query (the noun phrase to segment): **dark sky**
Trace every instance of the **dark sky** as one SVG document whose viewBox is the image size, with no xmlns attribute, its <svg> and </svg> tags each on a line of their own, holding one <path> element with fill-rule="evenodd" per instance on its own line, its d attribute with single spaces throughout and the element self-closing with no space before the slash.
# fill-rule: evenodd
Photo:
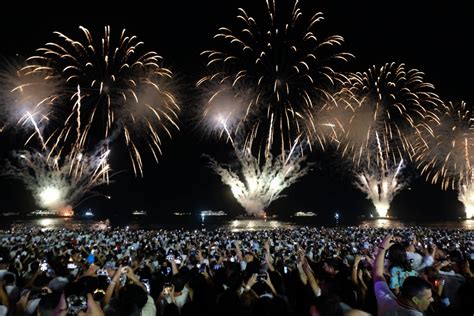
<svg viewBox="0 0 474 316">
<path fill-rule="evenodd" d="M 417 1 L 319 1 L 303 0 L 306 14 L 323 11 L 327 20 L 323 25 L 332 34 L 342 35 L 346 41 L 345 50 L 354 54 L 357 58 L 344 66 L 343 71 L 363 71 L 373 64 L 380 65 L 386 62 L 405 62 L 409 68 L 416 68 L 426 73 L 425 80 L 434 84 L 444 100 L 465 100 L 472 105 L 473 48 L 474 11 L 468 9 L 466 1 L 454 0 L 442 4 L 427 0 Z M 178 74 L 183 106 L 188 114 L 196 105 L 194 82 L 204 74 L 204 60 L 198 56 L 201 51 L 212 47 L 212 38 L 219 26 L 234 26 L 238 7 L 243 7 L 251 12 L 258 0 L 204 0 L 200 1 L 176 0 L 166 2 L 159 0 L 150 5 L 133 2 L 135 6 L 111 5 L 104 9 L 78 1 L 77 8 L 60 9 L 62 14 L 52 14 L 50 8 L 20 8 L 13 10 L 15 23 L 9 23 L 5 17 L 0 18 L 1 55 L 8 57 L 17 54 L 28 56 L 45 43 L 54 39 L 52 32 L 57 30 L 67 34 L 77 34 L 78 24 L 102 32 L 104 25 L 111 25 L 112 31 L 118 32 L 124 27 L 144 41 L 147 49 L 156 51 L 164 57 L 165 64 Z M 196 212 L 205 209 L 224 210 L 237 214 L 244 211 L 231 195 L 230 191 L 211 170 L 206 167 L 207 162 L 201 155 L 206 152 L 222 161 L 232 158 L 231 148 L 222 141 L 206 139 L 195 128 L 192 121 L 184 117 L 181 123 L 182 130 L 163 146 L 164 153 L 157 166 L 148 155 L 145 159 L 145 177 L 135 179 L 123 144 L 114 144 L 111 163 L 115 170 L 126 170 L 116 176 L 110 186 L 98 189 L 103 193 L 113 195 L 111 200 L 97 198 L 88 200 L 81 207 L 93 207 L 105 212 L 125 212 L 135 209 L 144 209 L 154 213 L 167 213 L 178 210 Z M 334 156 L 311 152 L 308 159 L 319 162 L 312 173 L 286 191 L 287 196 L 273 203 L 269 212 L 286 214 L 300 210 L 328 213 L 339 210 L 346 214 L 361 214 L 373 208 L 370 203 L 352 184 L 353 177 L 338 165 Z M 393 213 L 401 217 L 408 214 L 419 217 L 435 216 L 454 217 L 462 214 L 462 206 L 457 201 L 455 192 L 443 192 L 436 186 L 427 184 L 411 170 L 412 185 L 397 196 L 392 204 Z M 33 200 L 20 183 L 0 178 L 0 211 L 17 209 L 22 210 L 35 208 Z M 8 149 L 17 148 L 17 136 L 0 133 L 1 157 L 6 157 Z M 10 14 L 3 9 L 3 15 Z"/>
</svg>

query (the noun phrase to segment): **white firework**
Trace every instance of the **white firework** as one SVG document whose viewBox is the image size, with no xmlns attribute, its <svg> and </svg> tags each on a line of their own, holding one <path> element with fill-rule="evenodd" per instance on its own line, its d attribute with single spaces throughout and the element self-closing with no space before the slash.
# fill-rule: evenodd
<svg viewBox="0 0 474 316">
<path fill-rule="evenodd" d="M 238 161 L 240 165 L 240 172 L 236 172 L 219 164 L 211 158 L 211 166 L 217 174 L 221 176 L 221 180 L 230 187 L 233 195 L 246 211 L 249 214 L 256 216 L 263 216 L 268 206 L 275 200 L 281 197 L 282 191 L 291 185 L 303 176 L 307 174 L 310 169 L 308 164 L 304 165 L 305 157 L 302 157 L 284 160 L 282 155 L 275 158 L 271 156 L 265 156 L 263 165 L 261 165 L 259 160 L 248 151 L 241 152 L 236 150 Z"/>
<path fill-rule="evenodd" d="M 108 175 L 110 168 L 106 160 L 110 151 L 106 150 L 90 155 L 81 154 L 62 157 L 51 157 L 36 151 L 22 151 L 15 153 L 13 162 L 9 162 L 2 175 L 17 179 L 23 182 L 28 190 L 32 192 L 36 202 L 41 207 L 61 211 L 69 209 L 70 210 L 78 205 L 86 194 L 90 193 L 92 189 L 101 185 L 108 183 L 109 179 Z"/>
</svg>

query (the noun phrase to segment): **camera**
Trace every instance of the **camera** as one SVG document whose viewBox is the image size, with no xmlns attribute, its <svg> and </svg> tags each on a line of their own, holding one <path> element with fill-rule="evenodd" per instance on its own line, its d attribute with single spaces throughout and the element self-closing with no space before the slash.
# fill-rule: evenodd
<svg viewBox="0 0 474 316">
<path fill-rule="evenodd" d="M 77 265 L 74 263 L 68 263 L 67 265 L 67 269 L 72 270 L 77 269 Z"/>
<path fill-rule="evenodd" d="M 40 270 L 44 272 L 48 270 L 49 266 L 46 260 L 43 260 L 40 265 Z"/>
<path fill-rule="evenodd" d="M 67 296 L 66 300 L 68 308 L 68 315 L 76 315 L 80 312 L 86 312 L 88 307 L 87 303 L 87 299 L 85 296 L 81 296 L 73 294 L 74 295 Z"/>
<path fill-rule="evenodd" d="M 171 272 L 172 271 L 171 267 L 167 266 L 169 267 L 163 267 L 161 272 L 162 272 L 163 275 L 168 276 Z"/>
<path fill-rule="evenodd" d="M 105 295 L 106 294 L 105 290 L 97 288 L 97 289 L 94 290 L 93 295 L 93 299 L 96 301 L 101 301 Z"/>
<path fill-rule="evenodd" d="M 261 273 L 257 275 L 257 281 L 259 282 L 263 282 L 267 279 L 267 275 L 265 273 Z"/>
</svg>

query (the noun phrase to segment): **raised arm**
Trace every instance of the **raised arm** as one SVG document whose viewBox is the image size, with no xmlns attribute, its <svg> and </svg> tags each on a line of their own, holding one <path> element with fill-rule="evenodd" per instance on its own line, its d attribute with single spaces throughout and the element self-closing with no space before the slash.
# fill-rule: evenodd
<svg viewBox="0 0 474 316">
<path fill-rule="evenodd" d="M 393 236 L 392 234 L 388 234 L 381 243 L 378 247 L 378 252 L 376 258 L 374 262 L 373 273 L 373 277 L 374 283 L 378 281 L 384 281 L 385 283 L 384 272 L 384 264 L 385 254 L 388 249 L 394 244 L 392 241 Z"/>
</svg>

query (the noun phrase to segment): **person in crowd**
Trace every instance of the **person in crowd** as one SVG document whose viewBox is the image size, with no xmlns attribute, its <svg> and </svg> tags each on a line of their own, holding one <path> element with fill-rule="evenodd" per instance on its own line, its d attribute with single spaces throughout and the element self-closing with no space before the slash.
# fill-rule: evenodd
<svg viewBox="0 0 474 316">
<path fill-rule="evenodd" d="M 384 260 L 386 252 L 394 245 L 392 234 L 386 236 L 378 247 L 379 249 L 374 264 L 374 288 L 378 306 L 378 316 L 423 316 L 423 314 L 429 307 L 433 300 L 431 287 L 430 283 L 420 277 L 410 276 L 405 279 L 400 290 L 400 296 L 397 298 L 387 285 L 384 274 Z"/>
<path fill-rule="evenodd" d="M 417 276 L 418 272 L 412 268 L 412 266 L 408 259 L 406 250 L 404 246 L 400 243 L 394 243 L 390 248 L 388 252 L 389 269 L 390 273 L 389 288 L 393 290 L 394 293 L 398 295 L 401 287 L 405 279 L 410 276 Z"/>
<path fill-rule="evenodd" d="M 316 228 L 312 227 L 233 232 L 221 229 L 212 230 L 138 230 L 114 228 L 98 230 L 79 227 L 70 229 L 44 230 L 16 226 L 0 235 L 0 313 L 10 315 L 81 315 L 206 316 L 235 315 L 241 316 L 264 315 L 368 315 L 417 315 L 472 315 L 473 295 L 471 261 L 474 257 L 473 230 L 449 230 L 420 227 L 379 229 L 363 227 Z M 394 239 L 382 238 L 387 235 L 407 236 L 410 243 L 392 246 Z M 406 273 L 421 268 L 419 279 Z M 396 285 L 392 291 L 388 288 L 394 275 Z M 398 273 L 394 267 L 405 273 Z"/>
</svg>

